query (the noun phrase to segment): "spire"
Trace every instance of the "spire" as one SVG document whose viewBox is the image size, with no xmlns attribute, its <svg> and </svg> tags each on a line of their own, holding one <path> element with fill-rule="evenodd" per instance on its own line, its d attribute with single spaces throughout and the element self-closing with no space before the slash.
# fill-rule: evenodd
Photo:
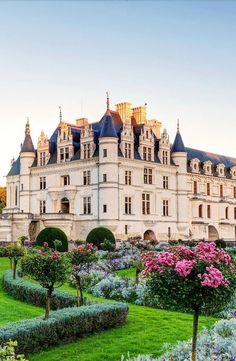
<svg viewBox="0 0 236 361">
<path fill-rule="evenodd" d="M 180 122 L 179 124 L 179 119 L 177 119 L 177 131 L 179 134 Z"/>
<path fill-rule="evenodd" d="M 25 135 L 30 135 L 30 130 L 29 117 L 27 117 L 27 121 L 25 127 Z"/>
<path fill-rule="evenodd" d="M 29 118 L 27 118 L 27 121 L 25 127 L 25 138 L 23 144 L 21 148 L 21 153 L 28 152 L 35 152 L 35 151 L 31 137 L 30 133 L 30 129 Z"/>
<path fill-rule="evenodd" d="M 59 108 L 59 118 L 61 124 L 62 121 L 62 107 L 61 106 L 57 107 Z"/>
<path fill-rule="evenodd" d="M 110 103 L 109 94 L 110 93 L 106 92 L 107 100 L 106 104 L 107 102 L 107 110 L 110 110 Z"/>
</svg>

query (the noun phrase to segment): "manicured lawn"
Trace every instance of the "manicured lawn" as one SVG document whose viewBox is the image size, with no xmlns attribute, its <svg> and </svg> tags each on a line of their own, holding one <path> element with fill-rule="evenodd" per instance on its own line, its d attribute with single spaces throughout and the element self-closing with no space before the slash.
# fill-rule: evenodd
<svg viewBox="0 0 236 361">
<path fill-rule="evenodd" d="M 117 275 L 130 278 L 135 278 L 135 272 L 136 272 L 135 268 L 130 268 L 128 269 L 120 270 L 115 272 Z"/>
<path fill-rule="evenodd" d="M 178 340 L 185 340 L 191 337 L 192 316 L 188 314 L 184 314 L 153 309 L 145 307 L 130 305 L 130 312 L 127 324 L 122 327 L 110 330 L 67 344 L 52 348 L 47 351 L 27 357 L 31 361 L 114 361 L 119 361 L 121 354 L 127 355 L 127 351 L 132 355 L 137 355 L 138 353 L 160 355 L 162 352 L 162 347 L 165 342 L 174 343 Z M 4 323 L 12 321 L 36 316 L 42 313 L 42 309 L 17 301 L 6 295 L 2 288 L 0 290 L 0 322 Z M 200 322 L 200 329 L 206 326 L 211 326 L 216 319 L 201 317 Z M 8 260 L 0 259 L 0 271 L 2 272 L 8 268 Z M 61 288 L 71 293 L 76 291 L 67 284 Z"/>
</svg>

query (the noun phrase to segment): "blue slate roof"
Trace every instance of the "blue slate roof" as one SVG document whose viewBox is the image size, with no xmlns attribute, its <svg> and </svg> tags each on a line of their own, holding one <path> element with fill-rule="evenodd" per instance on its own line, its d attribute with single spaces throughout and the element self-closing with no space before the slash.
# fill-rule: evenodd
<svg viewBox="0 0 236 361">
<path fill-rule="evenodd" d="M 172 152 L 186 152 L 186 151 L 181 135 L 179 131 L 177 131 L 175 139 L 171 149 Z"/>
<path fill-rule="evenodd" d="M 8 176 L 12 176 L 21 174 L 20 173 L 20 157 L 18 157 L 17 160 L 14 161 L 8 174 L 6 175 Z"/>
<path fill-rule="evenodd" d="M 108 109 L 107 111 L 103 117 L 101 121 L 102 126 L 101 124 L 100 138 L 109 137 L 117 138 L 117 134 L 110 111 Z"/>
<path fill-rule="evenodd" d="M 229 168 L 236 165 L 236 158 L 226 156 L 200 150 L 190 148 L 186 148 L 187 153 L 187 157 L 188 161 L 195 158 L 199 159 L 200 162 L 210 161 L 214 164 L 212 165 L 216 165 L 220 163 L 224 164 L 225 166 Z"/>
<path fill-rule="evenodd" d="M 35 152 L 35 150 L 33 144 L 32 139 L 30 134 L 26 134 L 25 137 L 24 142 L 21 149 L 21 153 L 26 152 Z"/>
</svg>

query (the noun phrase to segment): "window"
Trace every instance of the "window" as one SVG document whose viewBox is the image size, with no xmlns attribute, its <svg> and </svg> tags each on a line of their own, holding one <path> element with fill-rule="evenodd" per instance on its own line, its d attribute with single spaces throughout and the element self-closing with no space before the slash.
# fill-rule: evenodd
<svg viewBox="0 0 236 361">
<path fill-rule="evenodd" d="M 86 143 L 85 145 L 84 143 L 83 150 L 83 155 L 84 159 L 89 159 L 91 156 L 91 145 L 90 143 Z"/>
<path fill-rule="evenodd" d="M 207 205 L 207 218 L 211 218 L 211 206 L 209 205 Z"/>
<path fill-rule="evenodd" d="M 152 160 L 152 151 L 150 147 L 143 147 L 143 160 L 147 160 L 150 161 Z"/>
<path fill-rule="evenodd" d="M 225 212 L 225 219 L 228 219 L 229 217 L 229 209 L 230 208 L 226 207 Z"/>
<path fill-rule="evenodd" d="M 60 161 L 63 162 L 64 160 L 64 150 L 62 147 L 60 150 Z"/>
<path fill-rule="evenodd" d="M 208 181 L 207 186 L 207 194 L 209 197 L 211 192 L 210 191 L 210 184 Z"/>
<path fill-rule="evenodd" d="M 103 213 L 107 213 L 107 205 L 105 203 L 103 206 Z"/>
<path fill-rule="evenodd" d="M 148 161 L 151 161 L 152 159 L 152 153 L 151 155 L 152 151 L 151 153 L 151 148 L 147 148 L 148 152 Z"/>
<path fill-rule="evenodd" d="M 24 187 L 23 188 L 23 184 L 21 184 L 21 191 L 23 191 Z"/>
<path fill-rule="evenodd" d="M 144 168 L 144 184 L 152 184 L 152 169 L 150 168 Z"/>
<path fill-rule="evenodd" d="M 46 177 L 40 177 L 40 190 L 46 189 Z"/>
<path fill-rule="evenodd" d="M 201 205 L 199 205 L 199 218 L 202 218 L 203 216 L 203 206 Z"/>
<path fill-rule="evenodd" d="M 125 225 L 125 235 L 129 234 L 128 233 L 128 225 Z"/>
<path fill-rule="evenodd" d="M 103 149 L 103 157 L 107 157 L 107 149 Z"/>
<path fill-rule="evenodd" d="M 143 147 L 143 160 L 147 160 L 147 148 L 145 147 Z"/>
<path fill-rule="evenodd" d="M 66 147 L 65 150 L 65 160 L 68 161 L 70 157 L 69 156 L 69 147 Z"/>
<path fill-rule="evenodd" d="M 163 151 L 162 156 L 162 163 L 164 164 L 168 164 L 168 151 Z"/>
<path fill-rule="evenodd" d="M 19 187 L 15 186 L 15 206 L 19 205 L 18 204 L 18 188 Z"/>
<path fill-rule="evenodd" d="M 131 171 L 127 171 L 126 169 L 125 174 L 125 184 L 127 185 L 131 185 Z"/>
<path fill-rule="evenodd" d="M 125 158 L 131 158 L 131 144 L 129 143 L 125 143 Z"/>
<path fill-rule="evenodd" d="M 145 214 L 150 214 L 150 194 L 146 193 L 143 193 L 142 196 L 142 213 Z"/>
<path fill-rule="evenodd" d="M 234 218 L 236 221 L 236 207 L 234 207 Z"/>
<path fill-rule="evenodd" d="M 39 155 L 39 164 L 40 166 L 44 166 L 46 163 L 46 152 L 40 152 Z"/>
<path fill-rule="evenodd" d="M 164 189 L 168 189 L 169 185 L 169 177 L 167 176 L 163 176 L 163 187 Z"/>
<path fill-rule="evenodd" d="M 236 187 L 233 187 L 233 197 L 236 198 Z"/>
<path fill-rule="evenodd" d="M 163 216 L 169 216 L 169 201 L 167 200 L 163 200 Z"/>
<path fill-rule="evenodd" d="M 107 182 L 107 174 L 103 174 L 103 182 Z"/>
<path fill-rule="evenodd" d="M 220 197 L 223 197 L 224 195 L 223 185 L 220 185 Z"/>
<path fill-rule="evenodd" d="M 46 201 L 44 200 L 42 201 L 40 201 L 40 214 L 45 214 L 46 212 Z"/>
<path fill-rule="evenodd" d="M 83 171 L 83 185 L 90 185 L 91 181 L 91 171 L 89 170 L 85 170 L 87 171 Z"/>
<path fill-rule="evenodd" d="M 197 185 L 197 181 L 194 181 L 193 184 L 193 193 L 196 194 L 197 194 L 198 189 Z"/>
<path fill-rule="evenodd" d="M 131 197 L 125 197 L 125 214 L 129 214 L 133 213 L 131 211 Z"/>
<path fill-rule="evenodd" d="M 84 197 L 83 200 L 83 213 L 86 214 L 91 214 L 91 197 Z"/>
<path fill-rule="evenodd" d="M 69 147 L 64 147 L 66 148 L 60 148 L 60 162 L 69 161 L 70 157 L 69 151 Z"/>
<path fill-rule="evenodd" d="M 70 185 L 70 179 L 69 175 L 64 175 L 66 176 L 62 176 L 62 185 L 65 186 Z"/>
</svg>

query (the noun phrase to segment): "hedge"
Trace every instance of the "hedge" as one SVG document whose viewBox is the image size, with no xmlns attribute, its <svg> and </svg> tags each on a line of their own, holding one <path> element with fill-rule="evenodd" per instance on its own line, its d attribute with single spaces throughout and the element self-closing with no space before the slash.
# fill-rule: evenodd
<svg viewBox="0 0 236 361">
<path fill-rule="evenodd" d="M 54 249 L 55 248 L 54 243 L 55 240 L 57 240 L 61 241 L 61 245 L 62 246 L 58 247 L 58 251 L 63 252 L 69 251 L 68 250 L 68 240 L 66 235 L 61 229 L 54 227 L 48 227 L 44 229 L 38 234 L 35 244 L 37 246 L 43 246 L 44 242 L 48 243 L 49 247 Z"/>
<path fill-rule="evenodd" d="M 115 238 L 113 234 L 108 228 L 102 227 L 97 227 L 93 229 L 92 229 L 87 236 L 86 241 L 87 243 L 91 243 L 99 248 L 100 248 L 101 244 L 106 240 L 113 244 L 115 244 Z"/>
<path fill-rule="evenodd" d="M 45 320 L 41 317 L 16 322 L 0 327 L 0 344 L 4 343 L 10 339 L 18 341 L 17 352 L 26 354 L 36 352 L 37 352 L 50 346 L 60 344 L 63 342 L 67 342 L 93 333 L 124 324 L 126 321 L 128 313 L 128 305 L 121 303 L 113 303 L 109 302 L 89 306 L 75 307 L 51 312 L 51 317 L 47 320 Z"/>
<path fill-rule="evenodd" d="M 32 283 L 17 276 L 15 280 L 13 280 L 12 271 L 6 271 L 3 276 L 3 286 L 7 293 L 11 295 L 14 298 L 25 302 L 44 307 L 46 299 L 46 294 L 47 290 L 39 285 Z M 52 297 L 51 304 L 51 308 L 54 310 L 61 309 L 67 307 L 72 307 L 76 305 L 76 296 L 66 292 L 55 290 Z"/>
</svg>

